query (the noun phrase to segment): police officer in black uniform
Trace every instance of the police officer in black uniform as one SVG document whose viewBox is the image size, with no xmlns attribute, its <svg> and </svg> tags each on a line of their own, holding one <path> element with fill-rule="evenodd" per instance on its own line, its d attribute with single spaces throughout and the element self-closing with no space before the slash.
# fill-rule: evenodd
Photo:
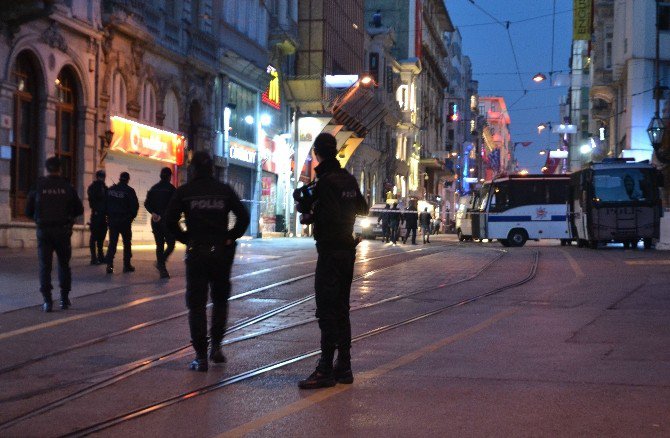
<svg viewBox="0 0 670 438">
<path fill-rule="evenodd" d="M 49 157 L 45 164 L 47 176 L 38 179 L 35 189 L 29 192 L 25 213 L 36 221 L 40 277 L 40 290 L 44 299 L 43 310 L 47 312 L 52 312 L 53 306 L 51 292 L 52 288 L 51 277 L 53 255 L 55 251 L 58 262 L 58 273 L 61 292 L 61 309 L 65 310 L 71 305 L 69 294 L 71 290 L 71 269 L 69 264 L 72 252 L 71 243 L 72 228 L 75 218 L 83 214 L 83 205 L 75 190 L 66 179 L 60 176 L 61 167 L 60 160 L 56 157 Z"/>
<path fill-rule="evenodd" d="M 103 245 L 107 230 L 107 223 L 105 215 L 105 209 L 107 194 L 107 187 L 105 183 L 106 174 L 104 170 L 98 170 L 96 173 L 96 178 L 87 189 L 88 200 L 91 211 L 90 224 L 90 237 L 89 242 L 91 258 L 90 264 L 95 265 L 104 264 L 104 259 Z"/>
<path fill-rule="evenodd" d="M 197 371 L 208 371 L 207 344 L 207 323 L 206 308 L 208 297 L 208 290 L 211 290 L 212 308 L 210 335 L 211 339 L 211 348 L 209 358 L 215 363 L 225 362 L 225 358 L 221 351 L 221 345 L 226 325 L 230 288 L 230 274 L 235 252 L 235 240 L 243 235 L 250 222 L 249 214 L 237 195 L 229 185 L 217 181 L 213 176 L 213 160 L 207 152 L 199 151 L 193 155 L 190 166 L 190 181 L 177 189 L 168 206 L 165 215 L 167 228 L 179 241 L 187 245 L 185 260 L 186 270 L 186 303 L 189 310 L 189 324 L 192 344 L 197 358 L 189 365 L 190 369 Z M 231 210 L 236 218 L 233 229 L 228 230 L 228 217 Z M 179 222 L 182 213 L 184 213 L 186 224 L 186 231 L 181 229 Z"/>
<path fill-rule="evenodd" d="M 160 173 L 160 182 L 151 187 L 147 193 L 144 205 L 147 210 L 151 215 L 151 225 L 156 244 L 156 267 L 160 274 L 160 278 L 169 278 L 169 274 L 166 267 L 167 260 L 173 251 L 175 246 L 175 239 L 165 226 L 164 214 L 168 204 L 176 189 L 171 183 L 172 171 L 169 167 L 164 167 Z"/>
<path fill-rule="evenodd" d="M 418 225 L 418 214 L 416 206 L 412 202 L 408 208 L 403 215 L 403 219 L 406 226 L 406 234 L 403 239 L 403 243 L 407 243 L 411 232 L 412 238 L 412 244 L 416 246 L 416 237 Z"/>
<path fill-rule="evenodd" d="M 122 172 L 119 178 L 119 182 L 108 189 L 106 204 L 106 211 L 109 228 L 109 244 L 106 259 L 107 265 L 106 272 L 109 274 L 113 273 L 113 263 L 118 241 L 119 234 L 121 234 L 124 246 L 123 255 L 123 272 L 134 272 L 135 268 L 131 264 L 132 251 L 131 246 L 132 234 L 131 225 L 139 210 L 139 203 L 134 189 L 128 185 L 130 178 L 128 172 Z"/>
<path fill-rule="evenodd" d="M 314 220 L 314 235 L 318 256 L 315 277 L 316 314 L 321 332 L 321 356 L 315 371 L 306 379 L 299 382 L 298 386 L 303 389 L 310 389 L 333 386 L 338 382 L 348 384 L 353 383 L 353 375 L 351 369 L 351 331 L 349 315 L 349 302 L 357 242 L 353 236 L 353 227 L 356 215 L 368 215 L 368 206 L 358 187 L 358 183 L 352 175 L 341 167 L 336 158 L 337 144 L 335 137 L 327 133 L 317 135 L 314 144 L 314 152 L 320 164 L 315 168 L 317 179 L 315 190 L 315 200 L 312 208 Z M 333 362 L 336 349 L 339 354 L 334 367 Z"/>
</svg>

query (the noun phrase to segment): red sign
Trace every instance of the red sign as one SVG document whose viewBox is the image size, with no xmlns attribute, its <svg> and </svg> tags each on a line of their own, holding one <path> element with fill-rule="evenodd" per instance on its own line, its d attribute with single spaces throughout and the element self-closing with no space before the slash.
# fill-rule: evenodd
<svg viewBox="0 0 670 438">
<path fill-rule="evenodd" d="M 110 117 L 111 125 L 111 129 L 114 134 L 109 149 L 137 155 L 173 164 L 182 165 L 183 161 L 185 144 L 185 139 L 182 135 L 159 129 L 117 116 Z"/>
</svg>

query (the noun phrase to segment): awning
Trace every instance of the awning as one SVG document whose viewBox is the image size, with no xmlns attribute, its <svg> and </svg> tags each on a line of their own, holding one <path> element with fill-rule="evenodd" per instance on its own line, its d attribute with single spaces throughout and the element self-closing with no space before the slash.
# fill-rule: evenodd
<svg viewBox="0 0 670 438">
<path fill-rule="evenodd" d="M 307 76 L 305 77 L 284 80 L 285 86 L 286 100 L 304 112 L 320 112 L 324 110 L 322 77 Z"/>
<path fill-rule="evenodd" d="M 423 168 L 428 169 L 435 169 L 439 170 L 444 169 L 444 165 L 442 161 L 436 158 L 423 158 L 425 159 L 421 159 L 419 163 Z"/>
<path fill-rule="evenodd" d="M 363 137 L 386 116 L 387 110 L 384 104 L 376 98 L 374 87 L 366 87 L 356 83 L 345 93 L 336 99 L 332 106 L 333 118 L 339 124 L 345 125 L 348 129 L 355 132 L 359 137 Z"/>
</svg>

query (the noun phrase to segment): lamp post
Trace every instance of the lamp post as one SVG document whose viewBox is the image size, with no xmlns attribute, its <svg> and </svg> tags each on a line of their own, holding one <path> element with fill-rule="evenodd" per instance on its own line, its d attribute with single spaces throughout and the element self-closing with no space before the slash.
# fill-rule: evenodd
<svg viewBox="0 0 670 438">
<path fill-rule="evenodd" d="M 660 23 L 659 4 L 659 0 L 656 0 L 655 4 L 656 10 L 656 14 L 655 67 L 655 78 L 656 80 L 654 89 L 655 107 L 655 113 L 648 126 L 647 131 L 653 149 L 658 159 L 663 162 L 669 162 L 662 155 L 658 153 L 661 145 L 663 136 L 665 129 L 664 123 L 660 116 L 660 98 L 661 92 L 659 68 L 660 70 L 660 64 L 659 60 L 660 56 L 659 49 L 659 27 Z"/>
</svg>

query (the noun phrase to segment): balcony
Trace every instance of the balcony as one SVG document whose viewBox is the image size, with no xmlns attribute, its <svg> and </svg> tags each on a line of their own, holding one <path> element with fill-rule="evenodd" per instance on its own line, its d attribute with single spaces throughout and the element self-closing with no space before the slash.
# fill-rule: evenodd
<svg viewBox="0 0 670 438">
<path fill-rule="evenodd" d="M 190 35 L 190 51 L 192 55 L 204 62 L 211 64 L 217 64 L 217 59 L 216 53 L 219 45 L 217 39 L 211 35 L 197 30 L 193 30 Z"/>
</svg>

